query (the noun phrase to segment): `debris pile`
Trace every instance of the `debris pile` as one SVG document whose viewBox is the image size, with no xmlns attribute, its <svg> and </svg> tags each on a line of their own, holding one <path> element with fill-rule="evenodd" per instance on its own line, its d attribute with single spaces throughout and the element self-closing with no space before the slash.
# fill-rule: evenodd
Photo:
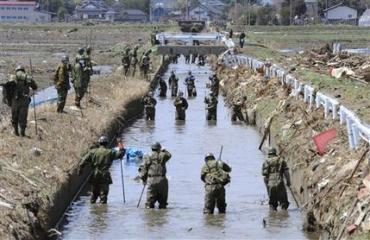
<svg viewBox="0 0 370 240">
<path fill-rule="evenodd" d="M 296 59 L 299 65 L 309 68 L 315 69 L 322 73 L 328 73 L 332 76 L 338 79 L 338 78 L 347 77 L 353 80 L 359 81 L 365 83 L 370 83 L 370 58 L 362 55 L 357 55 L 351 54 L 344 52 L 336 55 L 332 54 L 332 50 L 328 44 L 318 49 L 314 49 L 306 51 L 302 54 L 296 56 Z"/>
</svg>

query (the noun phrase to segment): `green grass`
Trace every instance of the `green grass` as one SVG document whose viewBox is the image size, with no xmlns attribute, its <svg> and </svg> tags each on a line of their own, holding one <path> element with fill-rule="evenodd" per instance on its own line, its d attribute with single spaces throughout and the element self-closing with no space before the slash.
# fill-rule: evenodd
<svg viewBox="0 0 370 240">
<path fill-rule="evenodd" d="M 237 29 L 243 29 L 246 31 L 248 40 L 254 42 L 261 43 L 274 48 L 310 48 L 315 46 L 321 42 L 326 42 L 337 41 L 345 43 L 346 46 L 351 47 L 370 47 L 369 38 L 370 40 L 370 28 L 365 28 L 356 26 L 346 25 L 327 26 L 325 25 L 312 25 L 308 26 L 261 26 L 241 27 L 237 27 Z"/>
</svg>

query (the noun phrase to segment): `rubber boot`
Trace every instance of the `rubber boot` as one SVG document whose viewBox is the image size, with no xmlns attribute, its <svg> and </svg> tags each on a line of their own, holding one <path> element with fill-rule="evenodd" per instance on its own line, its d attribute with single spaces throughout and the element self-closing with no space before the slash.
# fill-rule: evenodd
<svg viewBox="0 0 370 240">
<path fill-rule="evenodd" d="M 17 136 L 19 136 L 19 132 L 18 127 L 19 126 L 13 125 L 14 130 L 14 134 Z"/>
<path fill-rule="evenodd" d="M 21 135 L 21 137 L 25 137 L 26 136 L 25 133 L 25 128 L 22 128 L 20 133 Z"/>
</svg>

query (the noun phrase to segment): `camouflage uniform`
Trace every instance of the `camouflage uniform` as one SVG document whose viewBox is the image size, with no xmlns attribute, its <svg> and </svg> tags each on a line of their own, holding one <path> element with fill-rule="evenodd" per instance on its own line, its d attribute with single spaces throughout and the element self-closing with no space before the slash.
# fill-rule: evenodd
<svg viewBox="0 0 370 240">
<path fill-rule="evenodd" d="M 57 110 L 58 114 L 63 112 L 66 101 L 66 100 L 68 93 L 69 88 L 70 90 L 69 75 L 69 71 L 71 71 L 71 65 L 67 62 L 62 62 L 58 67 L 55 74 L 54 80 L 55 88 L 57 89 L 58 99 L 57 106 Z"/>
<path fill-rule="evenodd" d="M 159 84 L 160 88 L 159 89 L 160 93 L 159 94 L 160 97 L 166 97 L 167 89 L 167 85 L 165 81 L 161 78 L 160 77 Z"/>
<path fill-rule="evenodd" d="M 213 214 L 215 206 L 217 206 L 219 213 L 225 213 L 226 211 L 225 190 L 224 186 L 230 182 L 230 177 L 228 173 L 231 172 L 231 167 L 227 164 L 221 161 L 216 161 L 213 155 L 208 161 L 206 158 L 206 162 L 201 171 L 201 179 L 205 184 L 205 197 L 204 201 L 205 201 L 203 213 L 208 214 Z"/>
<path fill-rule="evenodd" d="M 91 77 L 93 74 L 93 67 L 91 53 L 92 50 L 90 46 L 89 45 L 86 49 L 86 54 L 84 56 L 86 60 L 86 70 L 85 68 L 86 73 L 86 77 L 87 85 L 90 84 Z"/>
<path fill-rule="evenodd" d="M 169 86 L 171 90 L 171 97 L 175 97 L 177 96 L 178 88 L 178 82 L 179 80 L 173 72 L 172 72 L 170 77 L 169 78 Z"/>
<path fill-rule="evenodd" d="M 145 53 L 142 59 L 141 66 L 142 72 L 144 76 L 147 76 L 148 72 L 149 74 L 150 64 L 150 58 L 148 53 Z"/>
<path fill-rule="evenodd" d="M 130 66 L 131 61 L 130 56 L 130 50 L 131 49 L 127 48 L 125 53 L 122 58 L 122 63 L 124 70 L 124 75 L 127 76 Z"/>
<path fill-rule="evenodd" d="M 167 150 L 155 149 L 152 148 L 152 153 L 144 158 L 144 163 L 140 166 L 139 170 L 139 174 L 144 183 L 148 183 L 147 195 L 146 208 L 154 208 L 157 201 L 158 201 L 160 209 L 165 209 L 168 205 L 167 201 L 168 197 L 168 181 L 166 177 L 166 165 L 167 161 L 171 158 L 171 154 Z"/>
<path fill-rule="evenodd" d="M 185 81 L 185 85 L 186 83 L 188 93 L 188 97 L 191 97 L 196 96 L 195 80 L 194 76 L 189 73 L 190 74 L 186 77 Z"/>
<path fill-rule="evenodd" d="M 144 105 L 146 116 L 146 120 L 155 120 L 155 107 L 157 103 L 156 99 L 154 98 L 153 98 L 152 94 L 147 94 L 149 95 L 144 96 L 142 100 L 142 101 Z"/>
<path fill-rule="evenodd" d="M 176 108 L 176 115 L 175 119 L 178 120 L 185 120 L 186 118 L 186 111 L 188 107 L 188 103 L 186 99 L 184 98 L 179 94 L 181 96 L 176 97 L 176 99 L 174 101 L 174 105 Z"/>
<path fill-rule="evenodd" d="M 132 72 L 132 76 L 134 76 L 136 72 L 136 66 L 138 62 L 138 58 L 137 53 L 139 47 L 137 46 L 136 45 L 131 54 L 131 62 Z"/>
<path fill-rule="evenodd" d="M 219 94 L 219 80 L 216 74 L 214 75 L 210 78 L 211 80 L 211 90 L 215 95 L 216 96 L 220 95 Z"/>
<path fill-rule="evenodd" d="M 109 169 L 114 159 L 120 159 L 125 155 L 125 150 L 119 151 L 108 149 L 104 146 L 100 146 L 100 147 L 92 149 L 86 154 L 83 156 L 82 161 L 80 165 L 80 172 L 87 165 L 92 168 L 92 174 L 90 179 L 91 187 L 92 185 L 91 192 L 91 200 L 90 198 L 91 203 L 95 203 L 98 197 L 100 197 L 100 202 L 104 204 L 107 203 L 107 199 L 109 191 L 109 185 L 112 184 L 112 180 L 111 175 Z"/>
<path fill-rule="evenodd" d="M 207 114 L 207 120 L 217 120 L 217 106 L 218 102 L 217 97 L 216 98 L 212 92 L 209 97 L 206 97 L 204 102 L 207 104 L 206 110 L 208 111 Z"/>
<path fill-rule="evenodd" d="M 267 185 L 269 197 L 269 204 L 273 211 L 277 209 L 279 203 L 283 209 L 287 209 L 289 205 L 286 189 L 284 184 L 283 177 L 285 176 L 288 186 L 290 186 L 290 182 L 289 169 L 285 160 L 281 159 L 274 154 L 269 154 L 268 159 L 263 163 L 262 172 L 263 177 L 264 175 L 264 180 Z"/>
<path fill-rule="evenodd" d="M 88 84 L 88 82 L 90 78 L 90 70 L 88 66 L 87 65 L 86 57 L 83 53 L 79 53 L 76 57 L 76 62 L 73 68 L 72 75 L 72 81 L 75 91 L 75 104 L 77 107 L 81 107 L 80 103 L 85 94 L 87 90 Z"/>
<path fill-rule="evenodd" d="M 231 120 L 234 121 L 238 121 L 236 120 L 243 121 L 244 123 L 245 119 L 242 112 L 242 108 L 246 100 L 246 97 L 245 97 L 242 99 L 238 100 L 233 103 L 232 110 L 232 115 Z"/>
<path fill-rule="evenodd" d="M 30 94 L 30 88 L 37 91 L 37 85 L 31 77 L 25 73 L 24 67 L 17 67 L 15 75 L 11 76 L 11 80 L 6 84 L 14 89 L 11 99 L 11 106 L 12 120 L 11 120 L 14 130 L 14 134 L 18 136 L 19 135 L 18 126 L 21 131 L 21 136 L 25 136 L 25 130 L 27 126 L 28 109 L 31 101 Z"/>
</svg>

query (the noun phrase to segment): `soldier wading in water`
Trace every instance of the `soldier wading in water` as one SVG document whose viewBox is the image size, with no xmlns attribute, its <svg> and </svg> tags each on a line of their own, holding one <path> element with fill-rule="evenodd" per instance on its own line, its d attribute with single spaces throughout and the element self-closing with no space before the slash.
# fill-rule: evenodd
<svg viewBox="0 0 370 240">
<path fill-rule="evenodd" d="M 151 147 L 152 153 L 144 158 L 144 162 L 139 168 L 139 175 L 145 185 L 148 184 L 146 206 L 146 208 L 154 208 L 157 201 L 160 209 L 164 209 L 167 207 L 168 191 L 168 181 L 166 177 L 166 165 L 167 161 L 171 158 L 171 154 L 166 150 L 162 147 L 160 143 L 156 142 Z"/>
</svg>

